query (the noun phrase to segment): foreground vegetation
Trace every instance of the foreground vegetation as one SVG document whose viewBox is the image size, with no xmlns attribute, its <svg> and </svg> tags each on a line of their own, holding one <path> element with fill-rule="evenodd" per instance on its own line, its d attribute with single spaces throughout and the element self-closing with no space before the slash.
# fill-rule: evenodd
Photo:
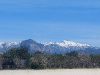
<svg viewBox="0 0 100 75">
<path fill-rule="evenodd" d="M 30 53 L 29 52 L 28 48 L 24 46 L 21 46 L 19 50 L 19 48 L 13 48 L 8 50 L 2 54 L 0 54 L 0 69 L 49 69 L 54 68 L 52 69 L 59 68 L 100 68 L 100 54 L 96 55 L 90 54 L 92 55 L 79 54 L 75 51 L 71 52 L 68 52 L 64 54 L 56 54 L 58 53 L 52 54 L 45 54 L 38 51 L 32 54 Z"/>
</svg>

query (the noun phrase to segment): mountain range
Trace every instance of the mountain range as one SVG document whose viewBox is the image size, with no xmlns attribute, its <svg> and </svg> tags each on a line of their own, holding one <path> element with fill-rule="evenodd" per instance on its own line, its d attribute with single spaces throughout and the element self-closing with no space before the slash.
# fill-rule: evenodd
<svg viewBox="0 0 100 75">
<path fill-rule="evenodd" d="M 59 53 L 64 53 L 72 51 L 77 51 L 78 53 L 93 54 L 100 54 L 100 48 L 98 47 L 93 47 L 89 45 L 86 44 L 76 43 L 72 41 L 66 40 L 61 41 L 63 42 L 54 42 L 42 43 L 38 43 L 35 41 L 31 39 L 27 39 L 29 40 L 25 40 L 17 42 L 9 42 L 3 43 L 5 42 L 0 42 L 0 53 L 1 53 L 11 48 L 20 48 L 21 45 L 25 46 L 29 49 L 31 53 L 38 51 L 40 51 L 44 53 L 56 53 L 54 52 Z"/>
</svg>

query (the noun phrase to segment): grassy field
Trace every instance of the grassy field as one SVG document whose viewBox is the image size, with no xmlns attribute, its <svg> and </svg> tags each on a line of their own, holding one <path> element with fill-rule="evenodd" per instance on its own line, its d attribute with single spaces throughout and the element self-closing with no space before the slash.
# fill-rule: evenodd
<svg viewBox="0 0 100 75">
<path fill-rule="evenodd" d="M 100 69 L 54 69 L 56 70 L 52 69 L 54 70 L 2 70 L 0 71 L 0 75 L 100 75 Z"/>
</svg>

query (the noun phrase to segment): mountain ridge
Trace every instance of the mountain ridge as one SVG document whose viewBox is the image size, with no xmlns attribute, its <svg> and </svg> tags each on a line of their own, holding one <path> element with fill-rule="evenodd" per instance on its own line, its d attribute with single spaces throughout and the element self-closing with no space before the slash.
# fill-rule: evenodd
<svg viewBox="0 0 100 75">
<path fill-rule="evenodd" d="M 91 46 L 87 44 L 76 43 L 72 41 L 66 40 L 61 41 L 63 42 L 53 42 L 41 43 L 44 44 L 46 47 L 46 45 L 55 44 L 59 45 L 63 47 L 67 47 L 66 48 L 69 46 Z"/>
<path fill-rule="evenodd" d="M 100 48 L 98 47 L 93 47 L 87 44 L 85 44 L 77 43 L 72 41 L 66 40 L 61 41 L 63 42 L 54 42 L 42 43 L 38 43 L 35 41 L 31 39 L 27 39 L 29 40 L 24 40 L 16 42 L 9 42 L 3 43 L 5 42 L 0 42 L 0 52 L 3 52 L 8 49 L 16 47 L 14 48 L 18 48 L 22 45 L 26 46 L 30 51 L 30 52 L 34 52 L 39 51 L 46 53 L 56 53 L 54 52 L 59 53 L 63 53 L 73 51 L 81 51 L 85 53 L 88 52 L 86 53 L 90 54 L 92 50 L 96 55 L 96 53 L 100 53 Z"/>
</svg>

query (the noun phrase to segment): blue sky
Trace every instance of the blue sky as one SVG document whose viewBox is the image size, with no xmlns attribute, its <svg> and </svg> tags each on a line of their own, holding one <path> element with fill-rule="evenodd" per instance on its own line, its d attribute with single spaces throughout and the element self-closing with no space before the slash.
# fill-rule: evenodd
<svg viewBox="0 0 100 75">
<path fill-rule="evenodd" d="M 32 39 L 38 42 L 56 42 L 56 41 L 60 42 L 63 40 L 70 40 L 79 43 L 87 44 L 100 47 L 100 0 L 0 0 L 0 42 L 11 42 L 23 40 L 28 39 Z"/>
</svg>

